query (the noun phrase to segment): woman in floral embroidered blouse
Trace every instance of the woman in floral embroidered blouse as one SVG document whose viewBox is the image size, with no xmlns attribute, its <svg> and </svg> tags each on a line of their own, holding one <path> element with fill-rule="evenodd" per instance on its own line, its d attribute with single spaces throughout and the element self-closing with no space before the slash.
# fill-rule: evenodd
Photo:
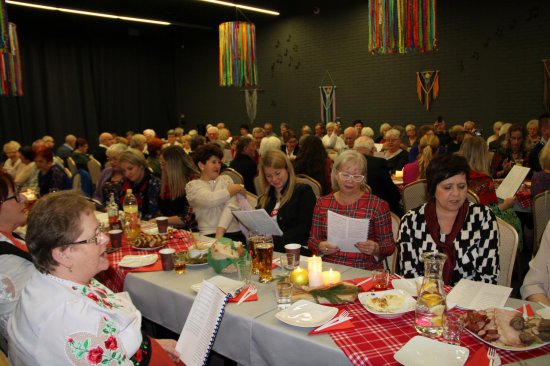
<svg viewBox="0 0 550 366">
<path fill-rule="evenodd" d="M 21 295 L 21 299 L 8 323 L 9 353 L 12 365 L 86 365 L 90 364 L 147 365 L 151 362 L 159 361 L 164 365 L 169 365 L 180 356 L 175 349 L 176 342 L 172 340 L 154 340 L 141 334 L 141 314 L 132 303 L 127 293 L 114 293 L 92 278 L 99 272 L 108 268 L 109 263 L 106 252 L 107 237 L 98 230 L 98 222 L 94 214 L 94 207 L 76 191 L 52 193 L 41 199 L 33 208 L 28 218 L 27 244 L 37 270 L 31 277 Z"/>
<path fill-rule="evenodd" d="M 335 192 L 318 199 L 314 209 L 312 224 L 308 245 L 315 255 L 324 255 L 325 261 L 371 270 L 383 268 L 383 259 L 394 252 L 395 247 L 392 234 L 390 213 L 388 204 L 384 201 L 366 191 L 365 179 L 367 164 L 365 157 L 356 151 L 348 150 L 340 154 L 336 159 L 331 172 L 332 184 Z M 354 245 L 356 251 L 343 251 L 338 242 L 328 242 L 327 219 L 328 211 L 355 219 L 368 219 L 368 237 L 363 240 L 358 240 Z"/>
</svg>

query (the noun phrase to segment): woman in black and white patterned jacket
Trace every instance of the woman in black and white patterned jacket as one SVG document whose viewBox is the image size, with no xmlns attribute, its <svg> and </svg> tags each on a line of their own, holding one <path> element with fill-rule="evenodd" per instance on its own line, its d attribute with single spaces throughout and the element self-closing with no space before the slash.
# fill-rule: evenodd
<svg viewBox="0 0 550 366">
<path fill-rule="evenodd" d="M 398 245 L 400 249 L 399 267 L 404 276 L 409 278 L 423 275 L 425 265 L 420 260 L 423 252 L 435 251 L 447 254 L 443 275 L 446 284 L 454 285 L 462 278 L 496 284 L 499 271 L 499 234 L 496 218 L 488 207 L 466 201 L 466 194 L 468 189 L 469 165 L 464 157 L 455 155 L 440 155 L 431 161 L 426 171 L 428 200 L 426 204 L 411 210 L 403 216 L 399 232 Z"/>
</svg>

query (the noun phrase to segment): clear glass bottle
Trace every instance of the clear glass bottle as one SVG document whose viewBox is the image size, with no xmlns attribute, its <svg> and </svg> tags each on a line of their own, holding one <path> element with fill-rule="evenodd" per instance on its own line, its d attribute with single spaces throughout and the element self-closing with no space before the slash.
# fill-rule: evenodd
<svg viewBox="0 0 550 366">
<path fill-rule="evenodd" d="M 419 334 L 429 337 L 436 337 L 441 335 L 443 331 L 443 322 L 446 312 L 446 295 L 444 289 L 444 284 L 442 274 L 444 264 L 447 258 L 446 254 L 435 252 L 427 252 L 422 254 L 422 259 L 424 263 L 424 276 L 421 288 L 419 290 L 415 312 L 415 328 Z"/>
<path fill-rule="evenodd" d="M 132 194 L 132 189 L 128 189 L 124 199 L 123 204 L 123 208 L 125 219 L 125 231 L 126 239 L 129 244 L 133 243 L 134 239 L 138 237 L 140 233 L 139 215 L 138 208 L 138 203 L 136 197 Z"/>
<path fill-rule="evenodd" d="M 121 224 L 119 219 L 119 215 L 118 204 L 115 202 L 114 193 L 111 193 L 109 202 L 107 206 L 107 210 L 109 223 L 109 228 L 110 230 L 121 229 Z"/>
</svg>

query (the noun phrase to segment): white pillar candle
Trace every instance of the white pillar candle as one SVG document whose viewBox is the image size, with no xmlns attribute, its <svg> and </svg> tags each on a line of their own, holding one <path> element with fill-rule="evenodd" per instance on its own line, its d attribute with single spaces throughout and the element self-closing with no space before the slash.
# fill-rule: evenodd
<svg viewBox="0 0 550 366">
<path fill-rule="evenodd" d="M 322 271 L 322 261 L 321 257 L 318 257 L 314 255 L 313 257 L 308 258 L 308 271 L 309 273 L 316 272 L 321 273 Z"/>
<path fill-rule="evenodd" d="M 308 278 L 309 280 L 309 287 L 319 287 L 323 285 L 322 277 L 322 273 L 320 272 L 309 272 Z"/>
<path fill-rule="evenodd" d="M 330 269 L 331 270 L 322 272 L 322 281 L 324 286 L 335 284 L 339 283 L 341 280 L 341 276 L 340 272 L 336 271 L 333 271 L 331 267 Z"/>
</svg>

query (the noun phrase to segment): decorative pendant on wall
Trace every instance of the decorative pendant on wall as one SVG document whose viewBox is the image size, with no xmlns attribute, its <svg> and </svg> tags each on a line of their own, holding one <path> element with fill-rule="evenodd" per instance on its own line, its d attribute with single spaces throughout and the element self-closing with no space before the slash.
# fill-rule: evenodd
<svg viewBox="0 0 550 366">
<path fill-rule="evenodd" d="M 439 90 L 439 79 L 438 81 L 439 70 L 434 71 L 425 71 L 417 72 L 417 95 L 419 100 L 421 104 L 425 104 L 427 112 L 430 108 L 430 105 L 434 100 L 438 98 Z"/>
<path fill-rule="evenodd" d="M 436 40 L 436 0 L 419 0 L 415 1 L 397 0 L 369 0 L 369 51 L 374 54 L 406 54 L 414 51 L 427 52 L 437 50 Z"/>
<path fill-rule="evenodd" d="M 8 22 L 7 8 L 4 0 L 0 0 L 0 96 L 23 96 L 21 65 L 18 40 L 16 29 L 16 25 Z"/>
<path fill-rule="evenodd" d="M 550 59 L 543 59 L 544 71 L 544 104 L 545 110 L 546 112 L 550 112 Z"/>
<path fill-rule="evenodd" d="M 257 89 L 246 89 L 248 90 L 244 90 L 245 96 L 246 111 L 250 121 L 250 124 L 253 125 L 257 112 Z"/>
<path fill-rule="evenodd" d="M 219 64 L 220 86 L 236 86 L 238 87 L 257 86 L 256 45 L 255 24 L 246 22 L 226 22 L 219 25 Z"/>
<path fill-rule="evenodd" d="M 335 121 L 336 115 L 336 87 L 331 75 L 327 69 L 322 79 L 319 87 L 320 91 L 321 120 L 326 124 L 326 123 Z M 328 86 L 323 86 L 327 78 L 332 84 Z"/>
</svg>

